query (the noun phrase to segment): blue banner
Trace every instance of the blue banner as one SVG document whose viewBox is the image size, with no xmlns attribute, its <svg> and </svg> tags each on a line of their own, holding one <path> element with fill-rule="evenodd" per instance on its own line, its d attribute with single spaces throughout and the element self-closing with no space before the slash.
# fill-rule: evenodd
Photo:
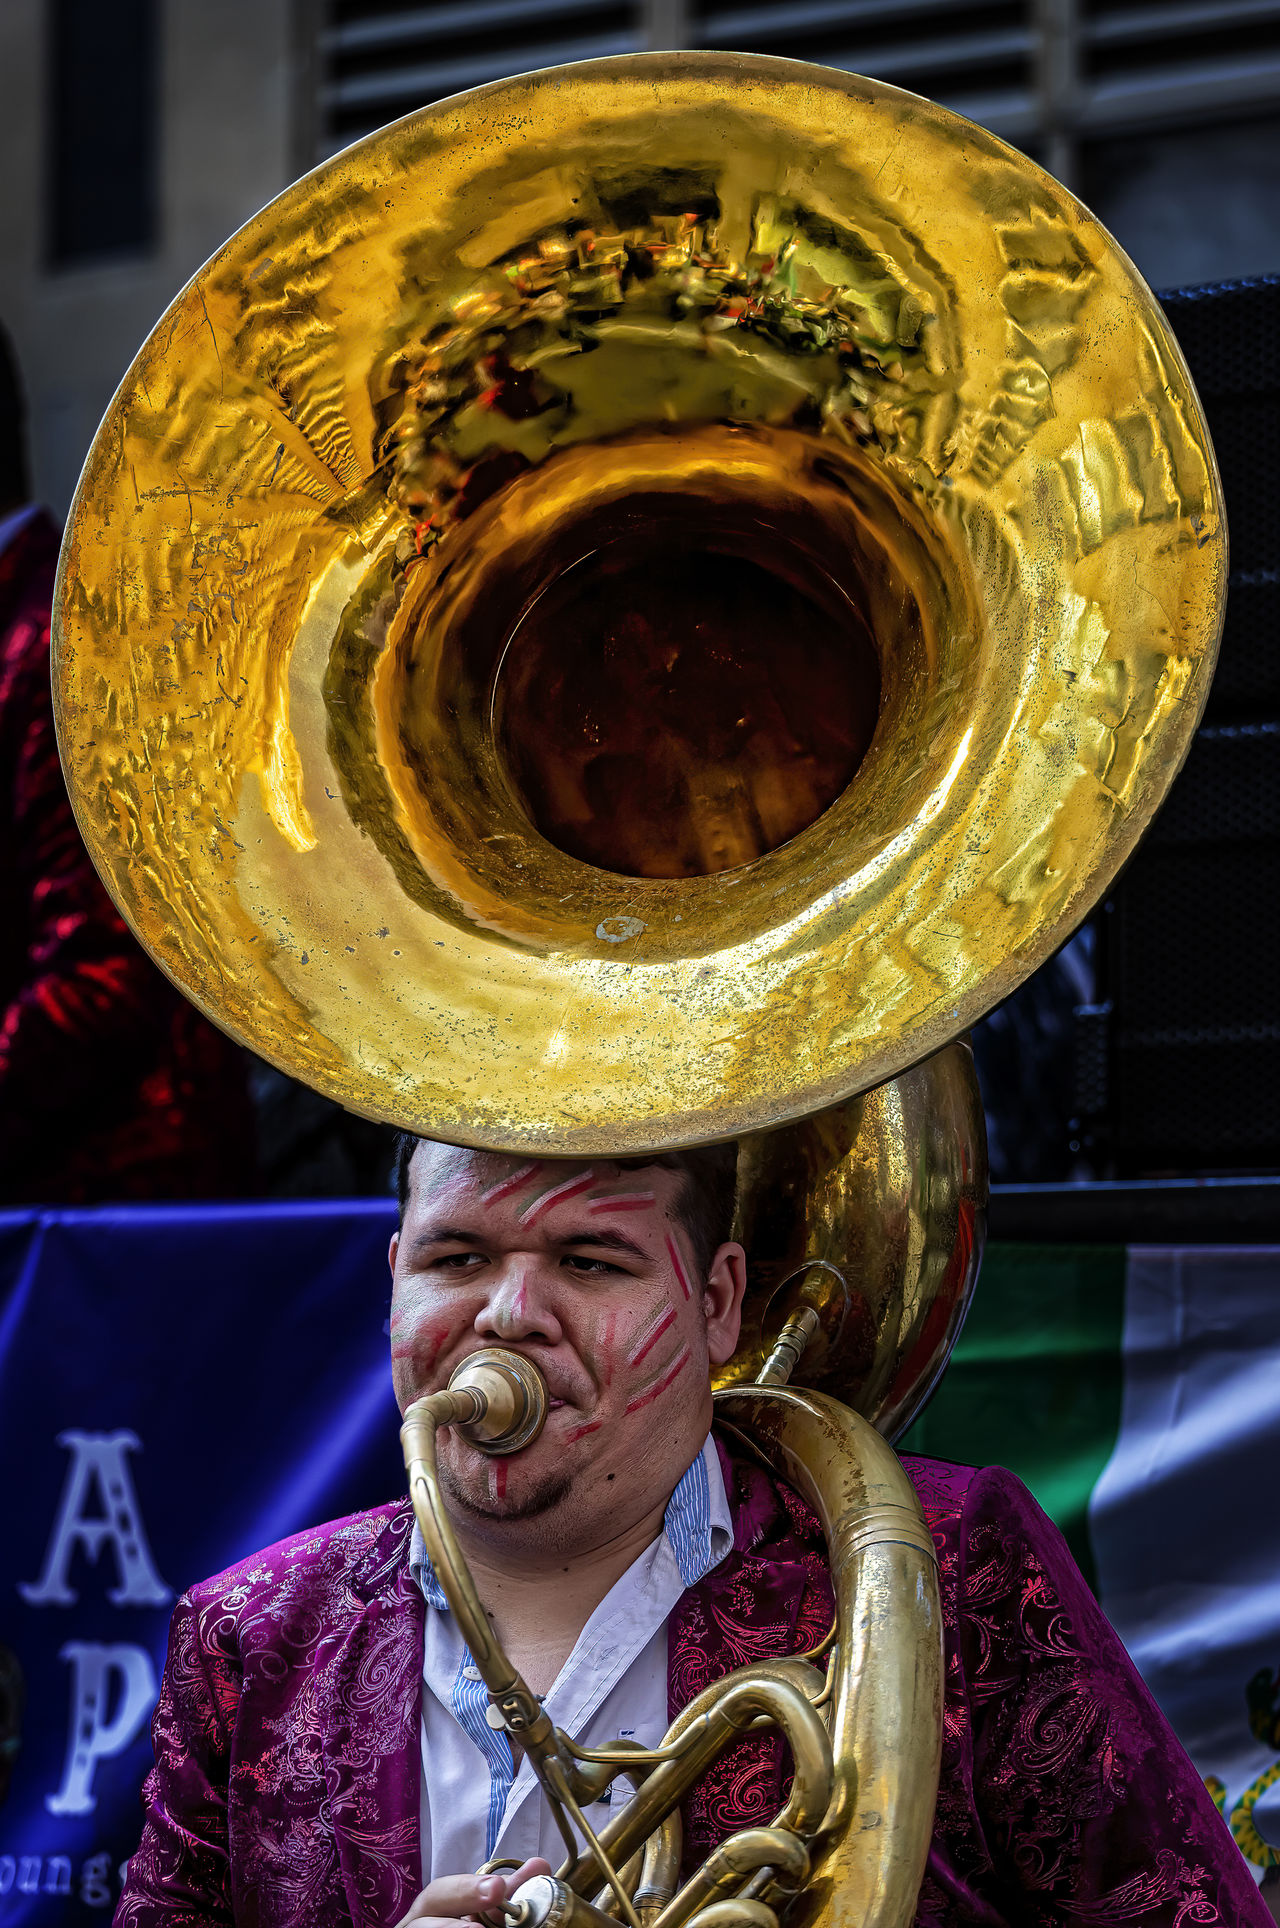
<svg viewBox="0 0 1280 1928">
<path fill-rule="evenodd" d="M 0 1461 L 5 1499 L 0 1547 L 0 1927 L 105 1928 L 141 1828 L 139 1789 L 150 1763 L 149 1725 L 175 1595 L 270 1542 L 405 1491 L 388 1357 L 390 1200 L 0 1214 Z M 1134 1258 L 1115 1248 L 1054 1250 L 990 1247 L 981 1296 L 943 1391 L 905 1445 L 955 1459 L 1011 1464 L 1085 1544 L 1083 1499 L 1126 1436 L 1126 1415 L 1153 1370 L 1180 1385 L 1204 1376 L 1230 1432 L 1247 1405 L 1236 1393 L 1238 1371 L 1265 1397 L 1275 1360 L 1257 1335 L 1275 1332 L 1274 1254 L 1181 1254 L 1179 1277 L 1210 1267 L 1205 1319 L 1177 1326 L 1189 1358 L 1165 1372 L 1145 1324 L 1131 1343 L 1124 1315 Z M 1263 1764 L 1241 1799 L 1180 1702 L 1165 1705 L 1217 1790 L 1256 1871 L 1280 1860 L 1272 1801 L 1279 1672 L 1261 1570 L 1272 1541 L 1252 1530 L 1248 1491 L 1223 1479 L 1215 1448 L 1203 1502 L 1249 1569 L 1241 1599 L 1265 1634 L 1251 1679 L 1232 1661 L 1219 1697 L 1223 1721 Z M 1164 1614 L 1179 1567 L 1213 1538 L 1190 1491 L 1181 1498 L 1183 1540 L 1169 1539 L 1156 1469 L 1179 1470 L 1191 1449 L 1170 1435 L 1163 1462 L 1148 1450 L 1121 1536 L 1152 1550 L 1143 1581 Z M 1102 1559 L 1102 1595 L 1159 1695 L 1169 1685 L 1142 1623 L 1111 1593 Z M 1204 1674 L 1214 1652 L 1234 1655 L 1243 1607 L 1221 1616 L 1222 1639 L 1196 1626 L 1196 1664 Z M 1235 1570 L 1224 1552 L 1213 1576 L 1225 1588 Z M 1243 1296 L 1224 1298 L 1227 1260 Z M 1081 1359 L 1088 1361 L 1089 1397 L 1081 1407 Z M 1185 1654 L 1175 1649 L 1176 1680 L 1187 1678 Z"/>
<path fill-rule="evenodd" d="M 395 1206 L 378 1201 L 0 1214 L 0 1454 L 5 1496 L 0 1551 L 0 1792 L 0 1891 L 0 1921 L 104 1925 L 120 1893 L 120 1869 L 140 1835 L 139 1785 L 151 1761 L 149 1727 L 173 1599 L 190 1584 L 303 1527 L 396 1497 L 405 1489 L 388 1361 L 389 1245 Z"/>
</svg>

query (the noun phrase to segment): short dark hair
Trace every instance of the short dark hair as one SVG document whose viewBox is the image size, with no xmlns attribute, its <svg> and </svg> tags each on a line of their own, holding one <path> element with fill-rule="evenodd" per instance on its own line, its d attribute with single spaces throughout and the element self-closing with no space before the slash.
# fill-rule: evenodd
<svg viewBox="0 0 1280 1928">
<path fill-rule="evenodd" d="M 656 1167 L 681 1173 L 684 1179 L 677 1201 L 677 1211 L 692 1248 L 694 1261 L 701 1278 L 706 1278 L 717 1248 L 731 1236 L 736 1186 L 737 1148 L 735 1142 L 607 1160 L 621 1170 L 641 1170 Z M 397 1137 L 394 1165 L 395 1185 L 401 1225 L 408 1202 L 410 1184 L 409 1167 L 416 1148 L 427 1140 L 406 1131 Z"/>
</svg>

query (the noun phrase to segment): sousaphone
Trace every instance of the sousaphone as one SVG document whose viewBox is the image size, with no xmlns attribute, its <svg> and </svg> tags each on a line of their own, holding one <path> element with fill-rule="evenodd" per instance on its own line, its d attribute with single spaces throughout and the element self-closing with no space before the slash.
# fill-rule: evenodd
<svg viewBox="0 0 1280 1928">
<path fill-rule="evenodd" d="M 873 1429 L 901 1427 L 946 1359 L 980 1250 L 986 1166 L 964 1030 L 1046 959 L 1108 886 L 1165 795 L 1199 720 L 1220 628 L 1227 554 L 1219 478 L 1187 368 L 1149 290 L 1088 211 L 1033 164 L 953 113 L 874 81 L 774 59 L 691 52 L 608 60 L 523 77 L 438 104 L 366 139 L 299 182 L 225 244 L 175 301 L 126 375 L 89 455 L 64 545 L 56 605 L 55 685 L 61 752 L 81 829 L 108 888 L 144 945 L 196 1005 L 261 1056 L 350 1108 L 432 1137 L 525 1154 L 622 1155 L 737 1137 L 754 1293 L 723 1405 L 819 1509 L 831 1542 L 838 1661 L 808 1654 L 718 1685 L 632 1771 L 641 1792 L 598 1843 L 581 1833 L 582 1808 L 624 1762 L 553 1731 L 499 1649 L 476 1655 L 502 1717 L 533 1755 L 568 1842 L 561 1878 L 520 1899 L 524 1920 L 906 1922 L 929 1842 L 938 1761 L 941 1645 L 932 1546 L 908 1481 Z M 434 1485 L 434 1427 L 459 1423 L 504 1451 L 537 1424 L 538 1384 L 517 1355 L 499 1355 L 413 1409 L 406 1435 L 416 1501 L 441 1577 L 464 1624 L 474 1601 Z M 677 1803 L 715 1749 L 761 1718 L 783 1725 L 798 1773 L 779 1826 L 738 1836 L 680 1884 Z"/>
</svg>

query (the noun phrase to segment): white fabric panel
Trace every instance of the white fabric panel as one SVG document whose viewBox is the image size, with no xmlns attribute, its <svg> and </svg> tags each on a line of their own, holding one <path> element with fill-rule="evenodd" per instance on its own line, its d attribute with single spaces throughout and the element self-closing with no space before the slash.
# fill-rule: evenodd
<svg viewBox="0 0 1280 1928">
<path fill-rule="evenodd" d="M 1280 1732 L 1273 1746 L 1250 1733 L 1247 1689 L 1265 1673 L 1280 1681 L 1280 1247 L 1134 1248 L 1129 1254 L 1124 1335 L 1124 1392 L 1119 1438 L 1091 1500 L 1090 1519 L 1103 1607 L 1201 1772 L 1225 1782 L 1227 1813 L 1280 1756 Z M 1280 1848 L 1280 1781 L 1258 1795 L 1252 1818 L 1264 1840 Z"/>
</svg>

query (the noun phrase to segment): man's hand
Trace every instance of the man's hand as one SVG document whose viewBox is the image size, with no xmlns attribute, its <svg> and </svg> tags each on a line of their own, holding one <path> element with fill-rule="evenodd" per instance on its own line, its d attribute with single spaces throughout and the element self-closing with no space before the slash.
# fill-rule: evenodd
<svg viewBox="0 0 1280 1928">
<path fill-rule="evenodd" d="M 552 1869 L 546 1860 L 533 1857 L 512 1873 L 472 1874 L 437 1878 L 425 1887 L 397 1927 L 414 1928 L 416 1924 L 432 1924 L 434 1928 L 461 1928 L 508 1898 L 521 1884 L 537 1875 L 549 1875 Z"/>
</svg>

